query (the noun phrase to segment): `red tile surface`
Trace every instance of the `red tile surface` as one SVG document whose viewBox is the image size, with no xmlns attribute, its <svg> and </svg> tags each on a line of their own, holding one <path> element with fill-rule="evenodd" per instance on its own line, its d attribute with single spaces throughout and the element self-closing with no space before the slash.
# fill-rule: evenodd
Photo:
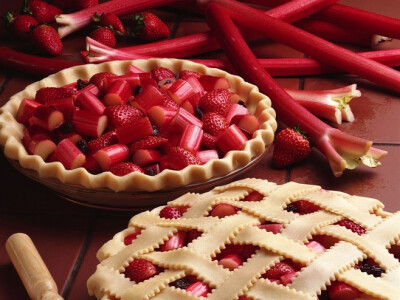
<svg viewBox="0 0 400 300">
<path fill-rule="evenodd" d="M 114 234 L 126 227 L 130 218 L 135 212 L 125 212 L 109 211 L 85 207 L 64 200 L 45 187 L 27 178 L 14 169 L 1 152 L 0 157 L 0 241 L 0 299 L 29 299 L 5 251 L 4 245 L 7 237 L 16 232 L 24 232 L 30 235 L 37 247 L 54 278 L 62 295 L 67 299 L 84 300 L 95 299 L 87 294 L 86 281 L 97 265 L 95 254 L 102 244 L 111 239 Z M 389 152 L 379 168 L 373 169 L 362 167 L 355 170 L 346 170 L 343 176 L 335 178 L 331 173 L 326 160 L 315 148 L 305 162 L 283 170 L 274 169 L 271 164 L 273 146 L 270 147 L 258 165 L 237 178 L 253 177 L 266 179 L 281 184 L 289 180 L 320 185 L 324 188 L 379 199 L 384 203 L 387 210 L 392 212 L 400 210 L 400 188 L 398 183 L 400 158 L 400 141 L 398 113 L 400 109 L 400 96 L 354 76 L 337 75 L 300 78 L 277 78 L 278 83 L 285 88 L 323 89 L 334 88 L 353 83 L 357 83 L 362 93 L 361 97 L 353 100 L 351 106 L 356 117 L 355 122 L 336 125 L 339 129 L 354 135 L 373 140 L 377 146 Z M 208 26 L 204 22 L 202 16 L 196 14 L 188 7 L 180 7 L 180 9 L 166 8 L 151 10 L 165 20 L 170 28 L 173 36 L 182 36 L 208 30 Z M 41 78 L 4 68 L 0 68 L 0 106 L 4 104 L 12 95 L 21 90 L 28 84 Z M 344 0 L 339 2 L 394 17 L 400 17 L 400 2 L 396 0 L 362 0 Z M 249 43 L 258 57 L 303 57 L 302 53 L 283 45 L 266 40 Z M 80 51 L 85 48 L 84 37 L 85 32 L 80 32 L 64 38 L 63 60 L 81 60 Z M 6 45 L 18 49 L 26 49 L 27 41 L 19 41 L 5 34 L 5 28 L 1 22 L 0 29 L 0 46 Z M 0 1 L 0 15 L 11 9 L 18 12 L 19 1 Z M 196 56 L 200 58 L 225 58 L 224 53 L 219 50 Z M 120 42 L 121 47 L 131 42 Z"/>
</svg>

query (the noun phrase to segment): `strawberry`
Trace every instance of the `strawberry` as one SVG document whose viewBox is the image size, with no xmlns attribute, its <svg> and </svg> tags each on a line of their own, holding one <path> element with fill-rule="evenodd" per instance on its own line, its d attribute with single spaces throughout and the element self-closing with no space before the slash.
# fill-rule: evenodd
<svg viewBox="0 0 400 300">
<path fill-rule="evenodd" d="M 173 77 L 174 75 L 173 71 L 167 68 L 163 67 L 156 67 L 151 70 L 151 74 L 152 78 L 158 82 L 159 81 L 166 78 Z"/>
<path fill-rule="evenodd" d="M 44 87 L 36 91 L 35 97 L 35 101 L 36 101 L 42 104 L 45 104 L 50 101 L 59 99 L 63 99 L 71 97 L 75 92 L 75 90 L 71 88 L 61 87 Z"/>
<path fill-rule="evenodd" d="M 56 30 L 52 27 L 48 25 L 40 25 L 35 27 L 32 33 L 32 40 L 34 45 L 37 49 L 39 51 L 43 54 L 47 55 L 54 56 L 60 55 L 63 49 L 63 45 L 59 36 Z"/>
<path fill-rule="evenodd" d="M 109 47 L 114 48 L 116 44 L 116 39 L 114 33 L 110 28 L 104 27 L 99 27 L 95 29 L 90 33 L 90 37 L 95 40 Z"/>
<path fill-rule="evenodd" d="M 201 119 L 203 123 L 203 130 L 208 133 L 215 136 L 216 135 L 221 131 L 227 128 L 228 128 L 229 125 L 225 118 L 221 115 L 217 113 L 213 112 L 209 112 L 205 114 L 204 114 L 202 119 Z"/>
<path fill-rule="evenodd" d="M 174 207 L 170 206 L 166 206 L 160 211 L 159 216 L 162 218 L 170 219 L 174 219 L 182 217 L 182 214 L 180 210 Z"/>
<path fill-rule="evenodd" d="M 21 37 L 26 38 L 28 33 L 34 29 L 38 24 L 38 22 L 35 18 L 30 15 L 26 14 L 22 14 L 15 16 L 14 16 L 12 12 L 7 12 L 5 17 L 7 24 L 7 25 L 12 26 L 12 29 L 14 33 L 15 34 L 19 37 Z"/>
<path fill-rule="evenodd" d="M 55 21 L 55 16 L 61 14 L 62 10 L 56 6 L 52 5 L 40 0 L 32 0 L 27 3 L 27 6 L 23 8 L 22 12 L 31 14 L 39 23 L 50 23 Z"/>
<path fill-rule="evenodd" d="M 341 220 L 336 223 L 338 225 L 343 226 L 355 233 L 356 233 L 359 235 L 361 235 L 365 233 L 366 231 L 365 229 L 356 223 L 348 219 L 343 219 L 345 220 Z"/>
<path fill-rule="evenodd" d="M 266 272 L 263 276 L 265 278 L 269 279 L 280 280 L 281 276 L 283 276 L 290 273 L 296 272 L 295 268 L 291 265 L 285 262 L 279 262 L 274 265 L 268 270 Z"/>
<path fill-rule="evenodd" d="M 96 85 L 99 90 L 103 91 L 106 89 L 107 85 L 107 79 L 111 77 L 116 77 L 117 75 L 111 72 L 100 72 L 95 74 L 89 79 L 89 83 Z"/>
<path fill-rule="evenodd" d="M 160 251 L 164 252 L 167 251 L 173 250 L 184 247 L 187 243 L 186 241 L 187 239 L 187 232 L 183 231 L 179 231 L 172 236 L 160 246 Z"/>
<path fill-rule="evenodd" d="M 128 105 L 116 104 L 117 105 L 113 105 L 106 107 L 105 112 L 109 120 L 113 127 L 117 128 L 131 123 L 143 117 L 145 117 L 144 116 L 143 112 L 136 108 Z"/>
<path fill-rule="evenodd" d="M 229 110 L 230 106 L 230 92 L 226 89 L 217 89 L 209 92 L 200 98 L 199 105 L 203 112 L 204 113 L 211 112 L 215 112 L 223 116 L 226 116 Z"/>
<path fill-rule="evenodd" d="M 92 140 L 88 142 L 88 148 L 89 152 L 93 153 L 101 149 L 112 145 L 117 143 L 118 142 L 117 137 L 115 131 L 109 131 L 104 134 L 98 138 Z"/>
<path fill-rule="evenodd" d="M 74 11 L 77 11 L 92 7 L 98 5 L 98 0 L 72 0 L 72 7 Z"/>
<path fill-rule="evenodd" d="M 310 152 L 310 145 L 308 140 L 303 133 L 302 133 L 296 128 L 292 129 L 290 128 L 286 128 L 278 133 L 275 139 L 275 145 L 272 158 L 272 162 L 275 167 L 279 168 L 283 168 L 288 166 L 302 161 L 306 159 Z"/>
<path fill-rule="evenodd" d="M 169 29 L 167 25 L 160 19 L 152 13 L 141 13 L 134 16 L 134 29 L 132 33 L 133 36 L 145 41 L 153 41 L 169 37 Z"/>
<path fill-rule="evenodd" d="M 131 144 L 130 149 L 131 153 L 137 150 L 142 149 L 152 149 L 157 148 L 161 146 L 167 142 L 168 140 L 169 139 L 157 136 L 149 136 L 145 138 L 135 142 Z"/>
<path fill-rule="evenodd" d="M 124 237 L 123 241 L 125 245 L 130 245 L 133 241 L 133 240 L 137 239 L 137 236 L 140 235 L 140 232 L 136 232 L 129 234 Z"/>
<path fill-rule="evenodd" d="M 99 25 L 103 27 L 107 27 L 114 31 L 115 35 L 123 35 L 125 32 L 125 28 L 123 24 L 118 16 L 112 13 L 101 14 L 95 13 L 93 17 L 92 16 L 92 21 L 99 24 Z"/>
<path fill-rule="evenodd" d="M 314 204 L 311 202 L 304 200 L 299 200 L 288 204 L 288 206 L 286 208 L 287 211 L 296 212 L 294 213 L 305 214 L 312 213 L 319 210 L 320 208 L 318 205 Z"/>
<path fill-rule="evenodd" d="M 206 132 L 205 131 L 203 135 L 202 146 L 203 146 L 207 149 L 215 149 L 215 147 L 216 137 Z"/>
<path fill-rule="evenodd" d="M 189 77 L 193 76 L 197 78 L 199 78 L 203 75 L 200 73 L 195 71 L 187 70 L 182 70 L 179 74 L 179 78 L 185 80 Z"/>
<path fill-rule="evenodd" d="M 168 168 L 169 169 L 176 170 L 180 170 L 190 165 L 198 165 L 199 163 L 195 155 L 191 152 L 181 147 L 177 146 L 173 147 L 171 147 L 165 156 L 163 156 L 160 162 L 162 169 Z"/>
<path fill-rule="evenodd" d="M 109 170 L 109 171 L 115 175 L 119 176 L 123 176 L 132 172 L 138 171 L 137 172 L 143 173 L 143 171 L 140 167 L 133 163 L 129 162 L 122 162 L 111 166 Z"/>
<path fill-rule="evenodd" d="M 149 261 L 148 261 L 144 259 L 134 259 L 125 269 L 124 273 L 126 277 L 132 280 L 132 281 L 139 282 L 143 281 L 155 275 L 159 272 L 158 268 Z"/>
<path fill-rule="evenodd" d="M 265 196 L 256 191 L 252 191 L 254 192 L 249 193 L 246 197 L 241 200 L 242 201 L 261 201 L 264 197 Z"/>
</svg>

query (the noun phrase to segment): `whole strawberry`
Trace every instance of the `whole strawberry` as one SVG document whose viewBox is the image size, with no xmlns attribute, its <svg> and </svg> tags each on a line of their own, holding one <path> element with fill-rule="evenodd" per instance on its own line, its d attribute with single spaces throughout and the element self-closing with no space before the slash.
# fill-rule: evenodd
<svg viewBox="0 0 400 300">
<path fill-rule="evenodd" d="M 203 130 L 207 133 L 211 134 L 212 135 L 217 135 L 217 133 L 227 128 L 228 128 L 229 125 L 226 119 L 226 118 L 219 114 L 214 112 L 209 112 L 205 114 L 204 114 L 202 118 L 203 126 Z"/>
<path fill-rule="evenodd" d="M 132 280 L 132 281 L 139 282 L 143 281 L 155 275 L 159 272 L 158 268 L 149 261 L 148 261 L 144 259 L 134 259 L 125 269 L 124 273 L 126 277 Z"/>
<path fill-rule="evenodd" d="M 103 27 L 107 27 L 113 30 L 114 34 L 119 35 L 124 35 L 125 33 L 125 28 L 119 17 L 117 15 L 110 13 L 103 14 L 95 13 L 93 17 L 92 18 L 93 22 L 94 22 Z"/>
<path fill-rule="evenodd" d="M 110 28 L 104 27 L 99 27 L 95 29 L 90 33 L 90 37 L 95 40 L 109 47 L 114 48 L 116 44 L 116 39 L 114 33 Z"/>
<path fill-rule="evenodd" d="M 145 41 L 153 41 L 169 37 L 169 29 L 167 25 L 159 18 L 155 15 L 151 13 L 141 13 L 134 16 L 134 29 L 132 33 L 133 36 Z"/>
<path fill-rule="evenodd" d="M 272 158 L 272 162 L 275 167 L 279 168 L 283 168 L 296 163 L 302 161 L 307 158 L 310 152 L 310 145 L 308 140 L 303 134 L 299 132 L 297 128 L 293 129 L 287 128 L 278 133 L 275 139 L 274 145 L 275 144 Z"/>
<path fill-rule="evenodd" d="M 63 49 L 63 45 L 59 36 L 56 30 L 52 27 L 48 25 L 38 25 L 33 31 L 32 34 L 32 40 L 35 47 L 38 51 L 45 55 L 56 56 L 60 55 Z"/>
<path fill-rule="evenodd" d="M 230 101 L 230 97 L 231 95 L 229 91 L 225 89 L 217 89 L 209 92 L 204 95 L 200 98 L 199 105 L 203 112 L 204 113 L 210 112 L 214 112 L 224 116 L 227 114 L 231 104 Z"/>
<path fill-rule="evenodd" d="M 108 78 L 114 77 L 117 76 L 117 75 L 111 72 L 110 72 L 104 71 L 106 72 L 100 72 L 95 74 L 89 79 L 89 83 L 96 85 L 99 90 L 104 91 L 107 87 L 107 82 Z"/>
<path fill-rule="evenodd" d="M 27 6 L 23 8 L 22 12 L 31 14 L 39 23 L 50 23 L 55 21 L 55 16 L 56 16 L 62 13 L 62 10 L 59 8 L 43 1 L 39 0 L 32 0 L 27 3 Z"/>
<path fill-rule="evenodd" d="M 18 37 L 26 38 L 27 37 L 29 32 L 33 30 L 38 24 L 38 22 L 35 18 L 30 15 L 26 14 L 20 14 L 16 16 L 14 16 L 12 12 L 7 12 L 5 17 L 6 19 L 7 25 L 11 26 L 14 34 Z"/>
<path fill-rule="evenodd" d="M 36 91 L 35 97 L 35 101 L 36 101 L 42 104 L 45 104 L 50 101 L 54 100 L 67 98 L 72 96 L 75 92 L 75 90 L 71 88 L 65 87 L 43 87 Z"/>
</svg>

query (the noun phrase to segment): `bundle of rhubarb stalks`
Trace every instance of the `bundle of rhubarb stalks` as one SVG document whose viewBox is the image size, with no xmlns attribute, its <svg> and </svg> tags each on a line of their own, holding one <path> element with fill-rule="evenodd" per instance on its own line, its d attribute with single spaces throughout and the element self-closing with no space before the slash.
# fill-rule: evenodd
<svg viewBox="0 0 400 300">
<path fill-rule="evenodd" d="M 154 8 L 168 6 L 197 13 L 204 16 L 210 30 L 190 35 L 141 43 L 119 48 L 108 45 L 90 36 L 86 36 L 86 49 L 82 53 L 82 61 L 66 61 L 59 58 L 38 57 L 0 46 L 0 63 L 16 69 L 28 69 L 41 75 L 47 75 L 73 65 L 117 60 L 160 57 L 186 58 L 211 67 L 216 67 L 236 73 L 259 87 L 260 91 L 270 97 L 278 119 L 289 128 L 298 127 L 301 132 L 305 132 L 309 143 L 325 155 L 335 176 L 340 176 L 345 169 L 352 169 L 361 164 L 371 167 L 380 166 L 379 160 L 388 153 L 372 146 L 373 142 L 347 134 L 329 125 L 324 120 L 339 124 L 343 121 L 354 121 L 348 102 L 354 97 L 360 97 L 360 92 L 354 84 L 334 90 L 312 91 L 283 89 L 273 78 L 280 76 L 305 76 L 345 72 L 353 74 L 393 91 L 400 92 L 400 73 L 392 67 L 400 65 L 400 49 L 378 50 L 357 53 L 342 47 L 338 44 L 353 44 L 365 48 L 375 44 L 400 38 L 400 20 L 339 4 L 337 0 L 247 0 L 243 1 L 227 0 L 201 0 L 193 1 L 159 0 L 155 1 L 143 0 L 134 1 L 112 0 L 70 13 L 57 14 L 54 21 L 61 39 L 90 25 L 94 16 L 110 14 L 120 17 Z M 307 54 L 307 58 L 270 58 L 258 59 L 249 46 L 250 42 L 263 36 Z M 277 166 L 283 167 L 302 159 L 308 155 L 307 145 L 300 150 L 295 148 L 283 159 L 275 158 Z M 219 49 L 223 50 L 228 59 L 193 59 L 191 57 Z M 285 132 L 285 137 L 276 136 L 276 144 L 283 144 L 284 148 L 297 139 L 303 139 L 303 135 Z"/>
</svg>

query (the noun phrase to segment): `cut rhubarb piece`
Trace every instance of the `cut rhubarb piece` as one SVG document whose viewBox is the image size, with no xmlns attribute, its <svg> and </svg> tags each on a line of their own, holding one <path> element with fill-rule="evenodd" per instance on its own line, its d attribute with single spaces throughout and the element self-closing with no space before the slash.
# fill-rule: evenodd
<svg viewBox="0 0 400 300">
<path fill-rule="evenodd" d="M 63 113 L 65 121 L 70 122 L 74 113 L 78 108 L 75 105 L 74 101 L 72 97 L 68 97 L 70 98 L 56 99 L 47 101 L 45 105 L 49 107 L 53 108 Z"/>
<path fill-rule="evenodd" d="M 219 155 L 217 151 L 212 149 L 208 150 L 196 151 L 196 157 L 200 164 L 204 164 L 208 162 L 209 160 L 214 159 L 219 159 Z"/>
<path fill-rule="evenodd" d="M 187 126 L 194 125 L 200 128 L 204 127 L 203 126 L 203 122 L 193 115 L 184 109 L 180 108 L 177 113 L 172 120 L 170 124 L 172 128 L 176 129 L 179 132 L 183 132 Z"/>
<path fill-rule="evenodd" d="M 233 124 L 219 134 L 216 140 L 216 144 L 219 149 L 224 153 L 226 153 L 232 150 L 242 150 L 246 141 L 248 140 L 244 133 L 234 124 Z"/>
<path fill-rule="evenodd" d="M 271 232 L 275 234 L 280 233 L 281 231 L 284 227 L 284 225 L 279 223 L 274 223 L 270 224 L 265 224 L 259 225 L 257 226 L 261 229 L 267 230 L 265 231 Z"/>
<path fill-rule="evenodd" d="M 125 161 L 129 156 L 129 150 L 127 146 L 123 144 L 115 144 L 101 149 L 96 152 L 93 156 L 96 160 L 100 166 L 103 171 L 108 171 L 112 165 Z"/>
<path fill-rule="evenodd" d="M 272 27 L 281 34 L 284 31 L 292 36 L 292 41 L 300 41 L 304 44 L 315 46 L 322 48 L 317 52 L 321 55 L 326 53 L 324 45 L 316 42 L 311 44 L 309 39 L 302 39 L 291 30 L 292 26 L 268 17 L 268 21 L 275 22 L 273 26 L 266 26 L 264 21 L 267 19 L 265 15 L 245 5 L 241 6 L 240 13 L 228 14 L 224 8 L 214 3 L 210 3 L 207 7 L 206 14 L 208 23 L 213 29 L 227 55 L 231 61 L 235 61 L 235 69 L 247 80 L 258 86 L 260 90 L 271 98 L 275 110 L 281 121 L 291 128 L 298 124 L 307 134 L 309 139 L 328 159 L 332 170 L 335 176 L 340 176 L 346 168 L 354 168 L 361 163 L 371 167 L 380 166 L 379 160 L 386 155 L 386 151 L 372 148 L 372 142 L 349 135 L 329 126 L 311 114 L 285 92 L 261 66 L 230 17 L 233 17 L 245 26 L 251 24 L 253 29 L 263 23 L 263 28 L 269 31 Z M 341 56 L 344 51 L 336 52 L 335 59 Z M 368 59 L 368 72 L 371 72 L 371 63 Z M 360 61 L 358 55 L 352 61 Z M 274 38 L 281 39 L 276 34 Z M 378 71 L 373 73 L 378 76 Z"/>
<path fill-rule="evenodd" d="M 204 283 L 199 281 L 192 284 L 188 287 L 187 286 L 186 291 L 196 296 L 201 297 L 206 297 L 209 292 L 209 286 Z"/>
<path fill-rule="evenodd" d="M 18 109 L 16 119 L 18 122 L 26 125 L 31 117 L 32 117 L 34 112 L 36 108 L 43 105 L 38 102 L 25 98 L 24 97 L 21 102 Z"/>
<path fill-rule="evenodd" d="M 130 86 L 127 81 L 123 80 L 115 80 L 109 87 L 106 92 L 104 96 L 103 101 L 106 106 L 109 106 L 119 104 L 125 104 L 131 95 L 131 90 Z"/>
<path fill-rule="evenodd" d="M 236 207 L 229 204 L 221 203 L 222 204 L 218 204 L 213 207 L 210 213 L 210 216 L 221 218 L 223 218 L 227 216 L 233 215 L 237 213 L 239 209 Z"/>
<path fill-rule="evenodd" d="M 223 267 L 228 269 L 232 271 L 233 270 L 237 268 L 243 264 L 243 262 L 240 256 L 236 254 L 231 254 L 224 257 L 218 261 L 218 264 L 222 265 Z"/>
<path fill-rule="evenodd" d="M 186 81 L 181 79 L 177 79 L 168 89 L 167 92 L 172 99 L 173 100 L 179 105 L 183 104 L 187 99 L 191 97 L 194 93 L 192 86 Z"/>
<path fill-rule="evenodd" d="M 151 120 L 157 127 L 161 129 L 166 127 L 171 121 L 174 118 L 178 111 L 178 109 L 172 107 L 158 106 L 152 106 L 147 112 L 148 116 Z"/>
<path fill-rule="evenodd" d="M 35 110 L 32 117 L 31 117 L 30 121 L 34 125 L 36 125 L 49 131 L 51 131 L 60 126 L 64 121 L 64 118 L 63 113 L 52 108 L 45 106 L 38 106 Z"/>
<path fill-rule="evenodd" d="M 293 278 L 297 276 L 297 272 L 291 272 L 293 273 L 286 274 L 280 277 L 280 281 L 283 285 L 287 285 L 291 283 L 293 279 Z"/>
<path fill-rule="evenodd" d="M 331 283 L 331 284 L 328 288 L 329 295 L 331 300 L 354 300 L 358 298 L 361 294 L 361 292 L 357 289 L 344 282 L 335 281 Z"/>
<path fill-rule="evenodd" d="M 74 114 L 72 119 L 72 123 L 74 127 L 76 132 L 80 134 L 85 136 L 96 137 L 100 137 L 106 128 L 108 123 L 108 118 L 104 115 L 97 115 L 87 111 L 81 110 L 77 110 Z"/>
<path fill-rule="evenodd" d="M 236 103 L 232 103 L 226 116 L 227 123 L 230 124 L 236 120 L 241 117 L 249 114 L 249 112 L 247 108 L 242 105 Z"/>
<path fill-rule="evenodd" d="M 305 245 L 307 246 L 307 247 L 311 249 L 315 252 L 320 253 L 326 251 L 326 248 L 322 245 L 316 241 L 311 241 Z"/>
<path fill-rule="evenodd" d="M 83 110 L 85 110 L 97 115 L 103 115 L 105 109 L 105 105 L 100 101 L 100 99 L 90 92 L 84 92 L 79 94 L 76 98 L 75 102 L 76 106 L 77 106 Z"/>
<path fill-rule="evenodd" d="M 141 149 L 134 151 L 131 160 L 133 163 L 141 167 L 147 166 L 155 163 L 159 162 L 162 156 L 161 152 L 157 150 L 151 149 Z"/>
<path fill-rule="evenodd" d="M 79 150 L 75 144 L 68 139 L 63 139 L 65 140 L 60 141 L 57 146 L 55 150 L 55 154 L 58 160 L 63 164 L 65 168 L 69 170 L 77 168 L 82 166 L 85 164 L 86 158 L 84 154 Z"/>
<path fill-rule="evenodd" d="M 83 166 L 87 171 L 93 174 L 97 174 L 102 172 L 102 170 L 96 159 L 93 157 L 93 153 L 90 153 L 86 155 L 86 160 L 84 165 Z"/>
<path fill-rule="evenodd" d="M 179 144 L 179 146 L 188 150 L 194 153 L 196 153 L 199 149 L 201 145 L 202 141 L 203 134 L 203 130 L 199 127 L 195 125 L 189 125 L 183 130 Z"/>
<path fill-rule="evenodd" d="M 143 173 L 143 170 L 137 165 L 133 163 L 122 161 L 124 162 L 117 163 L 110 166 L 109 171 L 115 175 L 118 176 L 124 176 L 133 172 L 138 172 Z"/>
<path fill-rule="evenodd" d="M 135 73 L 131 73 L 129 74 L 120 75 L 109 77 L 107 79 L 107 85 L 110 86 L 116 81 L 118 80 L 122 80 L 127 82 L 131 88 L 132 89 L 133 89 L 137 86 L 140 86 L 141 82 L 141 78 L 140 74 Z"/>
<path fill-rule="evenodd" d="M 150 120 L 146 117 L 140 119 L 126 125 L 116 128 L 115 131 L 119 142 L 124 144 L 128 144 L 146 137 L 153 134 L 153 128 Z"/>
<path fill-rule="evenodd" d="M 32 138 L 28 140 L 24 140 L 24 144 L 29 153 L 31 154 L 40 156 L 45 162 L 49 156 L 54 152 L 57 146 L 56 145 L 50 138 L 46 138 L 38 136 Z"/>
<path fill-rule="evenodd" d="M 238 127 L 243 131 L 249 134 L 249 135 L 253 135 L 254 132 L 259 129 L 260 123 L 256 116 L 249 114 L 241 117 L 237 124 Z"/>
<path fill-rule="evenodd" d="M 160 251 L 165 252 L 163 251 L 168 251 L 177 249 L 185 246 L 187 242 L 186 243 L 187 237 L 187 232 L 181 231 L 179 231 L 176 233 L 166 241 L 160 247 Z"/>
<path fill-rule="evenodd" d="M 194 94 L 198 94 L 201 96 L 206 92 L 198 77 L 194 76 L 189 76 L 184 79 L 184 80 L 190 84 L 192 88 Z"/>
<path fill-rule="evenodd" d="M 164 97 L 161 91 L 156 87 L 152 85 L 147 85 L 145 86 L 144 86 L 141 92 L 136 96 L 132 102 L 133 106 L 137 107 L 143 111 L 146 112 L 151 108 L 154 106 L 163 105 L 164 101 Z"/>
<path fill-rule="evenodd" d="M 96 96 L 97 98 L 100 94 L 100 90 L 97 85 L 96 85 L 92 83 L 88 83 L 85 87 L 79 90 L 75 93 L 74 92 L 73 98 L 76 99 L 81 93 L 88 92 Z M 97 82 L 95 83 L 105 87 L 106 85 L 106 78 L 107 77 L 103 78 L 104 82 L 103 82 L 99 79 L 98 79 L 95 81 L 100 80 L 101 82 L 102 83 Z M 114 76 L 114 74 L 106 72 L 110 76 Z M 96 75 L 93 75 L 93 77 L 94 79 Z M 102 73 L 97 73 L 100 74 Z M 111 74 L 113 75 L 110 75 Z"/>
<path fill-rule="evenodd" d="M 190 114 L 195 115 L 195 109 L 193 105 L 190 101 L 186 101 L 180 106 L 184 109 L 190 113 Z"/>
<path fill-rule="evenodd" d="M 209 91 L 220 89 L 229 89 L 230 87 L 229 81 L 226 78 L 209 75 L 204 75 L 199 78 L 199 80 L 202 85 L 204 89 L 204 90 Z"/>
</svg>

